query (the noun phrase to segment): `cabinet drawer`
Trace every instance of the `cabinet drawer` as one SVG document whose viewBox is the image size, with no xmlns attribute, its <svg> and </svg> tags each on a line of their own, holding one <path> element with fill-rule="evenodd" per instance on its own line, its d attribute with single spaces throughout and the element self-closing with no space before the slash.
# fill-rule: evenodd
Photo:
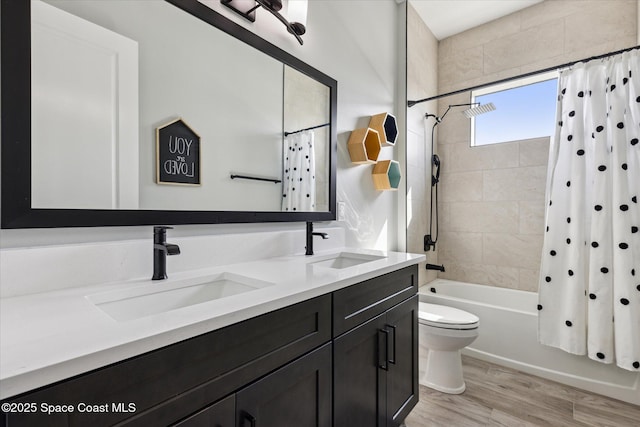
<svg viewBox="0 0 640 427">
<path fill-rule="evenodd" d="M 197 411 L 226 396 L 250 382 L 331 340 L 331 296 L 325 295 L 162 348 L 23 395 L 9 401 L 73 405 L 82 402 L 92 404 L 116 403 L 135 404 L 135 412 L 82 413 L 76 412 L 51 416 L 36 414 L 8 414 L 9 425 L 48 426 L 86 425 L 99 426 L 124 422 L 128 425 L 167 425 Z"/>
<path fill-rule="evenodd" d="M 342 289 L 333 293 L 333 336 L 335 337 L 372 318 L 382 313 L 393 306 L 416 294 L 418 287 L 418 275 L 417 264 Z"/>
</svg>

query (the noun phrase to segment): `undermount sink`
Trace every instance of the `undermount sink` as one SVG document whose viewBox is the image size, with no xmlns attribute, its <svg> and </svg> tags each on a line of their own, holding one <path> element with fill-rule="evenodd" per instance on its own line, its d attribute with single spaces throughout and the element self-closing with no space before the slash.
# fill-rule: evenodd
<svg viewBox="0 0 640 427">
<path fill-rule="evenodd" d="M 361 254 L 357 253 L 341 252 L 342 253 L 335 254 L 328 257 L 323 257 L 323 259 L 311 263 L 315 266 L 337 269 L 342 269 L 386 258 L 387 257 L 379 255 Z"/>
<path fill-rule="evenodd" d="M 181 280 L 169 282 L 156 282 L 136 287 L 90 295 L 86 297 L 94 305 L 117 321 L 125 321 L 144 317 L 232 296 L 252 291 L 273 285 L 273 283 L 262 281 L 231 273 L 221 273 L 216 275 Z"/>
</svg>

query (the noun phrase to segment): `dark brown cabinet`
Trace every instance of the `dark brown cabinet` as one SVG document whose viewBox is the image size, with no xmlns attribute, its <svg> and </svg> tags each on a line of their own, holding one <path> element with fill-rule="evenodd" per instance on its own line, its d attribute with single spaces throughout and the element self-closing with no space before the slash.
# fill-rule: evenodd
<svg viewBox="0 0 640 427">
<path fill-rule="evenodd" d="M 0 427 L 11 426 L 134 426 L 167 425 L 186 427 L 331 427 L 375 427 L 398 426 L 417 402 L 417 266 L 414 265 L 349 286 L 338 291 L 305 301 L 162 348 L 15 397 L 2 402 L 19 405 L 73 405 L 75 410 L 47 415 L 38 410 L 33 413 L 3 412 L 0 416 Z M 101 413 L 78 411 L 80 404 L 106 405 Z"/>
<path fill-rule="evenodd" d="M 236 396 L 237 418 L 237 425 L 243 427 L 281 427 L 285 426 L 308 427 L 331 427 L 332 374 L 331 357 L 331 345 L 330 343 L 297 360 L 238 392 Z"/>
<path fill-rule="evenodd" d="M 346 333 L 334 340 L 334 427 L 365 426 L 378 427 L 399 426 L 418 401 L 417 330 L 417 295 Z"/>
<path fill-rule="evenodd" d="M 385 419 L 386 413 L 386 375 L 379 365 L 380 359 L 379 355 L 380 335 L 385 325 L 384 315 L 379 315 L 340 337 L 334 339 L 334 358 L 335 362 L 334 373 L 334 427 L 368 426 L 377 427 L 386 425 Z"/>
<path fill-rule="evenodd" d="M 401 424 L 409 413 L 417 403 L 419 398 L 418 369 L 418 299 L 417 295 L 386 312 L 385 328 L 390 331 L 390 346 L 391 350 L 388 367 L 386 372 L 387 378 L 386 414 L 387 426 L 397 426 Z"/>
</svg>

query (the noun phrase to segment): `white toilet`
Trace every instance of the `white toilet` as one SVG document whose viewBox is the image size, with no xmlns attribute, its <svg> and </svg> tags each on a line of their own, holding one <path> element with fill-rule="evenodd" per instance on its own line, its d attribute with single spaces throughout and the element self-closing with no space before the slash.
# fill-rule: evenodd
<svg viewBox="0 0 640 427">
<path fill-rule="evenodd" d="M 426 386 L 445 393 L 458 394 L 464 392 L 465 388 L 463 377 L 460 350 L 473 342 L 478 337 L 479 318 L 472 314 L 452 307 L 420 302 L 419 307 L 420 374 L 419 382 Z"/>
</svg>

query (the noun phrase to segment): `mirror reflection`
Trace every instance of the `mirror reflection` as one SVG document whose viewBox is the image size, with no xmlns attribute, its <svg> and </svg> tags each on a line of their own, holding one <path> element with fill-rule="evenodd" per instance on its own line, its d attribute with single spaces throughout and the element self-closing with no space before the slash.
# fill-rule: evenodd
<svg viewBox="0 0 640 427">
<path fill-rule="evenodd" d="M 124 1 L 32 0 L 32 208 L 59 209 L 114 209 L 230 211 L 329 211 L 330 137 L 330 116 L 330 88 L 164 1 Z"/>
</svg>

